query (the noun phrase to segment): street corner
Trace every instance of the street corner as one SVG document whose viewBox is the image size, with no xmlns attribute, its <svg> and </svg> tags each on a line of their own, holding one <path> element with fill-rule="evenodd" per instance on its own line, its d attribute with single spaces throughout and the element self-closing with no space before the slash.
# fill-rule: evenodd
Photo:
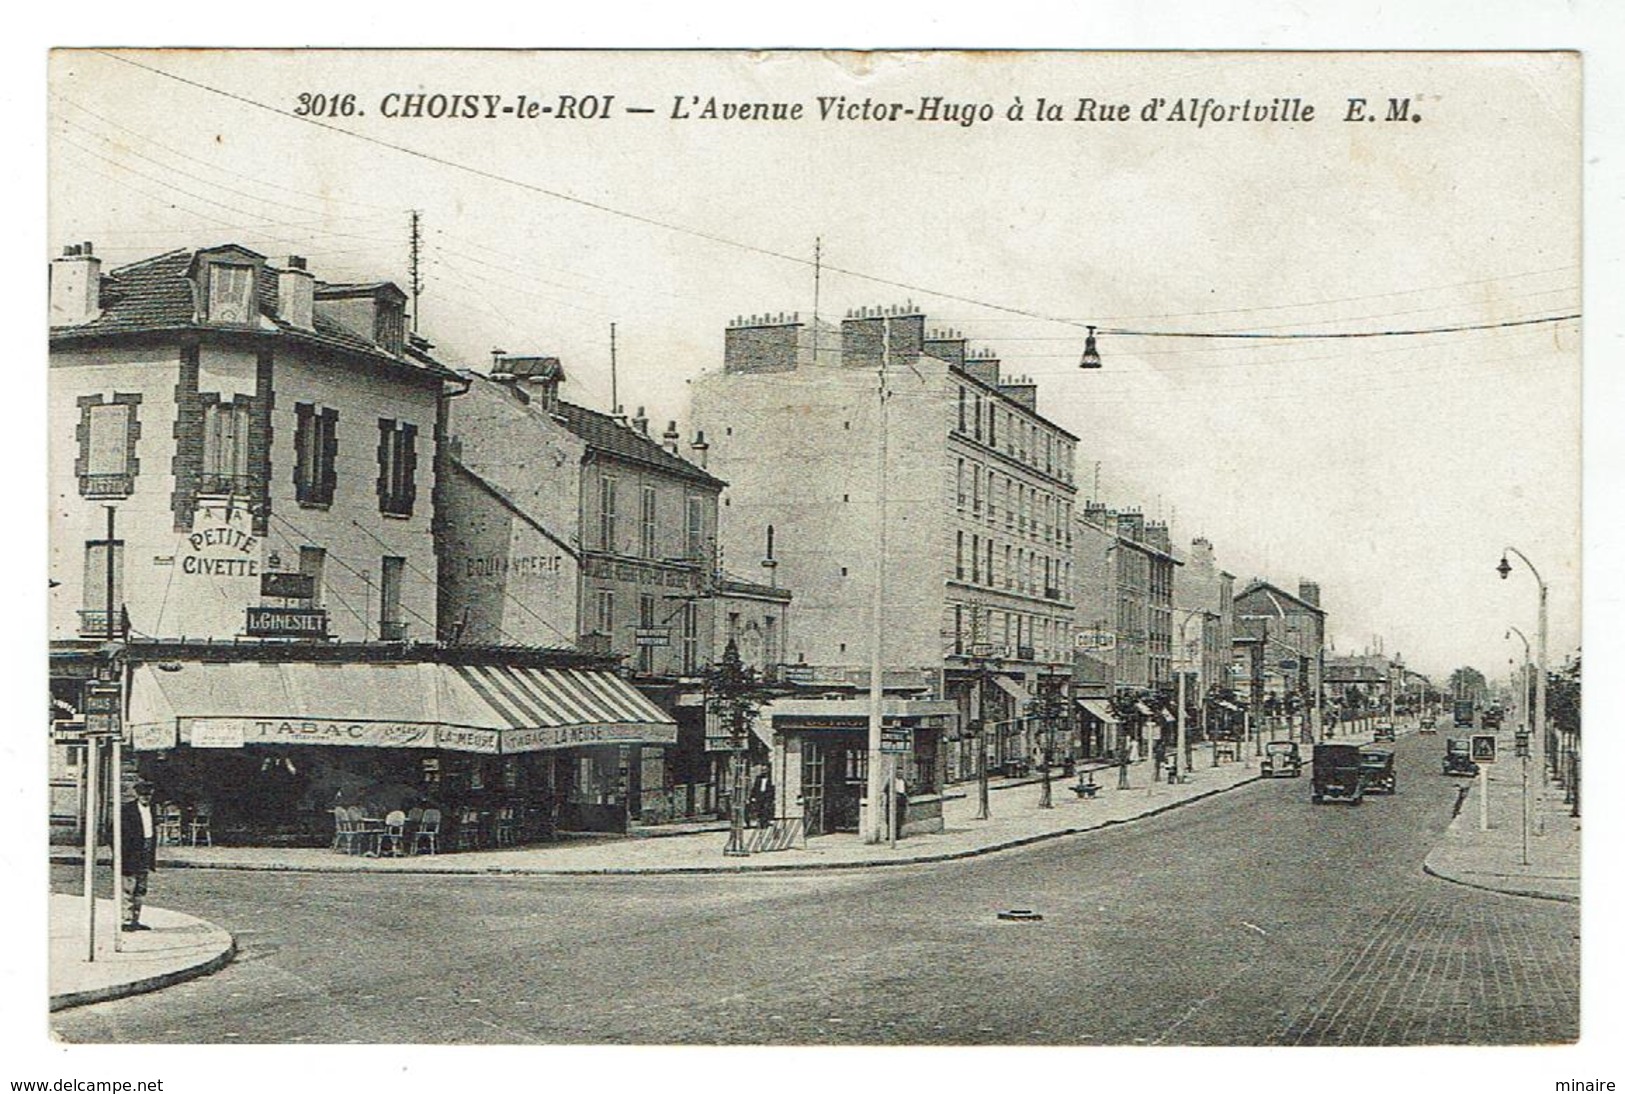
<svg viewBox="0 0 1625 1094">
<path fill-rule="evenodd" d="M 236 954 L 236 940 L 230 932 L 203 919 L 172 910 L 149 906 L 144 910 L 143 921 L 148 930 L 121 932 L 112 901 L 97 901 L 93 960 L 87 959 L 91 942 L 81 899 L 53 893 L 50 908 L 50 1011 L 56 1011 L 150 992 L 216 972 L 231 962 Z"/>
</svg>

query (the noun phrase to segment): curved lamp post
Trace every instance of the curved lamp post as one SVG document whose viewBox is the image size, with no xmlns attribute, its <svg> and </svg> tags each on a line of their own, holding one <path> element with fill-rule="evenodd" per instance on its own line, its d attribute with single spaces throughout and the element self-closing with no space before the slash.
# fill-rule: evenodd
<svg viewBox="0 0 1625 1094">
<path fill-rule="evenodd" d="M 1539 605 L 1537 635 L 1538 664 L 1537 669 L 1535 706 L 1531 737 L 1538 752 L 1535 758 L 1542 773 L 1542 784 L 1546 785 L 1549 779 L 1546 759 L 1550 752 L 1547 731 L 1546 683 L 1547 679 L 1547 620 L 1548 586 L 1528 557 L 1515 547 L 1507 546 L 1496 569 L 1504 581 L 1512 571 L 1507 555 L 1514 554 L 1528 567 L 1537 582 L 1539 594 Z"/>
</svg>

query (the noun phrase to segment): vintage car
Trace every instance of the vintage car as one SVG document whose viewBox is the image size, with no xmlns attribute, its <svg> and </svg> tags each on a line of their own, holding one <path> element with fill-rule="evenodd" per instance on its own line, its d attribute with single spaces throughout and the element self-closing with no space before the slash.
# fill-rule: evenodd
<svg viewBox="0 0 1625 1094">
<path fill-rule="evenodd" d="M 1262 777 L 1298 777 L 1301 773 L 1302 759 L 1298 744 L 1292 741 L 1269 741 L 1264 743 L 1260 771 Z"/>
<path fill-rule="evenodd" d="M 1373 745 L 1366 745 L 1360 749 L 1360 762 L 1364 774 L 1366 791 L 1370 793 L 1379 793 L 1392 794 L 1396 792 L 1396 783 L 1394 767 L 1394 749 Z"/>
<path fill-rule="evenodd" d="M 1312 756 L 1312 800 L 1316 805 L 1328 800 L 1342 800 L 1357 804 L 1362 801 L 1366 787 L 1366 776 L 1359 746 L 1351 744 L 1322 744 L 1314 745 Z"/>
<path fill-rule="evenodd" d="M 1396 738 L 1396 727 L 1391 721 L 1381 721 L 1375 724 L 1373 732 L 1373 740 L 1380 742 L 1384 741 L 1393 742 Z"/>
<path fill-rule="evenodd" d="M 1443 761 L 1443 775 L 1457 775 L 1476 776 L 1479 772 L 1478 764 L 1470 758 L 1470 740 L 1463 738 L 1451 738 L 1446 741 L 1446 750 Z"/>
<path fill-rule="evenodd" d="M 1419 733 L 1426 734 L 1435 734 L 1437 730 L 1436 718 L 1432 715 L 1423 715 L 1419 722 Z"/>
</svg>

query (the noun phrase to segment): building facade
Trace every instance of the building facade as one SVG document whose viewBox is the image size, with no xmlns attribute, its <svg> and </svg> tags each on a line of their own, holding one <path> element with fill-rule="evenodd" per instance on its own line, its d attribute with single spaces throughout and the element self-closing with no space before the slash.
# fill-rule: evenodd
<svg viewBox="0 0 1625 1094">
<path fill-rule="evenodd" d="M 1278 725 L 1290 725 L 1316 742 L 1321 739 L 1324 686 L 1326 613 L 1320 606 L 1320 588 L 1315 582 L 1302 581 L 1296 595 L 1262 579 L 1253 579 L 1234 599 L 1237 639 L 1248 639 L 1252 690 L 1262 713 Z"/>
<path fill-rule="evenodd" d="M 756 586 L 722 574 L 717 553 L 717 500 L 724 483 L 704 469 L 706 442 L 697 436 L 683 459 L 674 424 L 656 441 L 642 412 L 628 421 L 563 400 L 564 369 L 555 357 L 501 357 L 488 377 L 469 375 L 469 390 L 450 407 L 447 512 L 441 535 L 443 637 L 450 641 L 576 646 L 622 659 L 631 680 L 678 723 L 676 747 L 628 748 L 598 773 L 598 806 L 624 803 L 629 823 L 654 823 L 716 813 L 726 754 L 708 747 L 701 677 L 732 635 L 757 667 L 778 656 L 788 630 L 789 591 Z"/>
<path fill-rule="evenodd" d="M 796 627 L 785 655 L 797 678 L 860 689 L 868 686 L 876 576 L 885 562 L 882 660 L 887 693 L 957 703 L 957 725 L 949 725 L 939 768 L 949 778 L 974 774 L 978 743 L 959 729 L 976 722 L 999 727 L 984 739 L 993 765 L 1026 763 L 1032 744 L 1024 706 L 1043 690 L 1062 687 L 1069 674 L 1073 604 L 1070 542 L 1075 438 L 1037 412 L 1035 384 L 1003 376 L 995 357 L 971 353 L 960 335 L 926 331 L 924 315 L 905 309 L 863 309 L 835 325 L 782 316 L 741 320 L 726 330 L 723 368 L 694 381 L 693 422 L 709 438 L 711 467 L 730 483 L 721 510 L 722 544 L 729 558 L 752 557 L 772 528 L 779 582 L 796 590 Z M 884 503 L 884 553 L 878 533 Z"/>
</svg>

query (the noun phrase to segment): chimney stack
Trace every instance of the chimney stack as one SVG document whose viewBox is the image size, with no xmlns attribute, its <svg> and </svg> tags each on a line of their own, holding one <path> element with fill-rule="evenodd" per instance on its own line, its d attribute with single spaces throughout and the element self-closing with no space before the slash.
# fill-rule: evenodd
<svg viewBox="0 0 1625 1094">
<path fill-rule="evenodd" d="M 630 422 L 631 426 L 640 433 L 647 436 L 648 432 L 649 419 L 647 418 L 644 406 L 639 406 L 635 415 Z"/>
<path fill-rule="evenodd" d="M 1299 581 L 1299 599 L 1315 607 L 1320 607 L 1320 587 L 1317 582 L 1307 581 Z"/>
<path fill-rule="evenodd" d="M 50 324 L 54 326 L 75 325 L 89 322 L 98 316 L 101 310 L 100 294 L 101 260 L 93 255 L 92 243 L 85 243 L 66 246 L 62 256 L 54 260 L 50 267 L 49 306 Z"/>
<path fill-rule="evenodd" d="M 662 436 L 662 447 L 673 456 L 678 455 L 681 436 L 676 427 L 676 421 L 670 421 L 666 430 Z"/>
<path fill-rule="evenodd" d="M 298 329 L 309 331 L 313 329 L 315 278 L 308 272 L 306 260 L 301 256 L 289 255 L 276 271 L 277 285 L 277 317 Z"/>
<path fill-rule="evenodd" d="M 705 439 L 704 430 L 696 431 L 695 437 L 691 445 L 691 449 L 694 454 L 693 460 L 702 470 L 707 468 L 708 452 L 709 446 Z"/>
</svg>

